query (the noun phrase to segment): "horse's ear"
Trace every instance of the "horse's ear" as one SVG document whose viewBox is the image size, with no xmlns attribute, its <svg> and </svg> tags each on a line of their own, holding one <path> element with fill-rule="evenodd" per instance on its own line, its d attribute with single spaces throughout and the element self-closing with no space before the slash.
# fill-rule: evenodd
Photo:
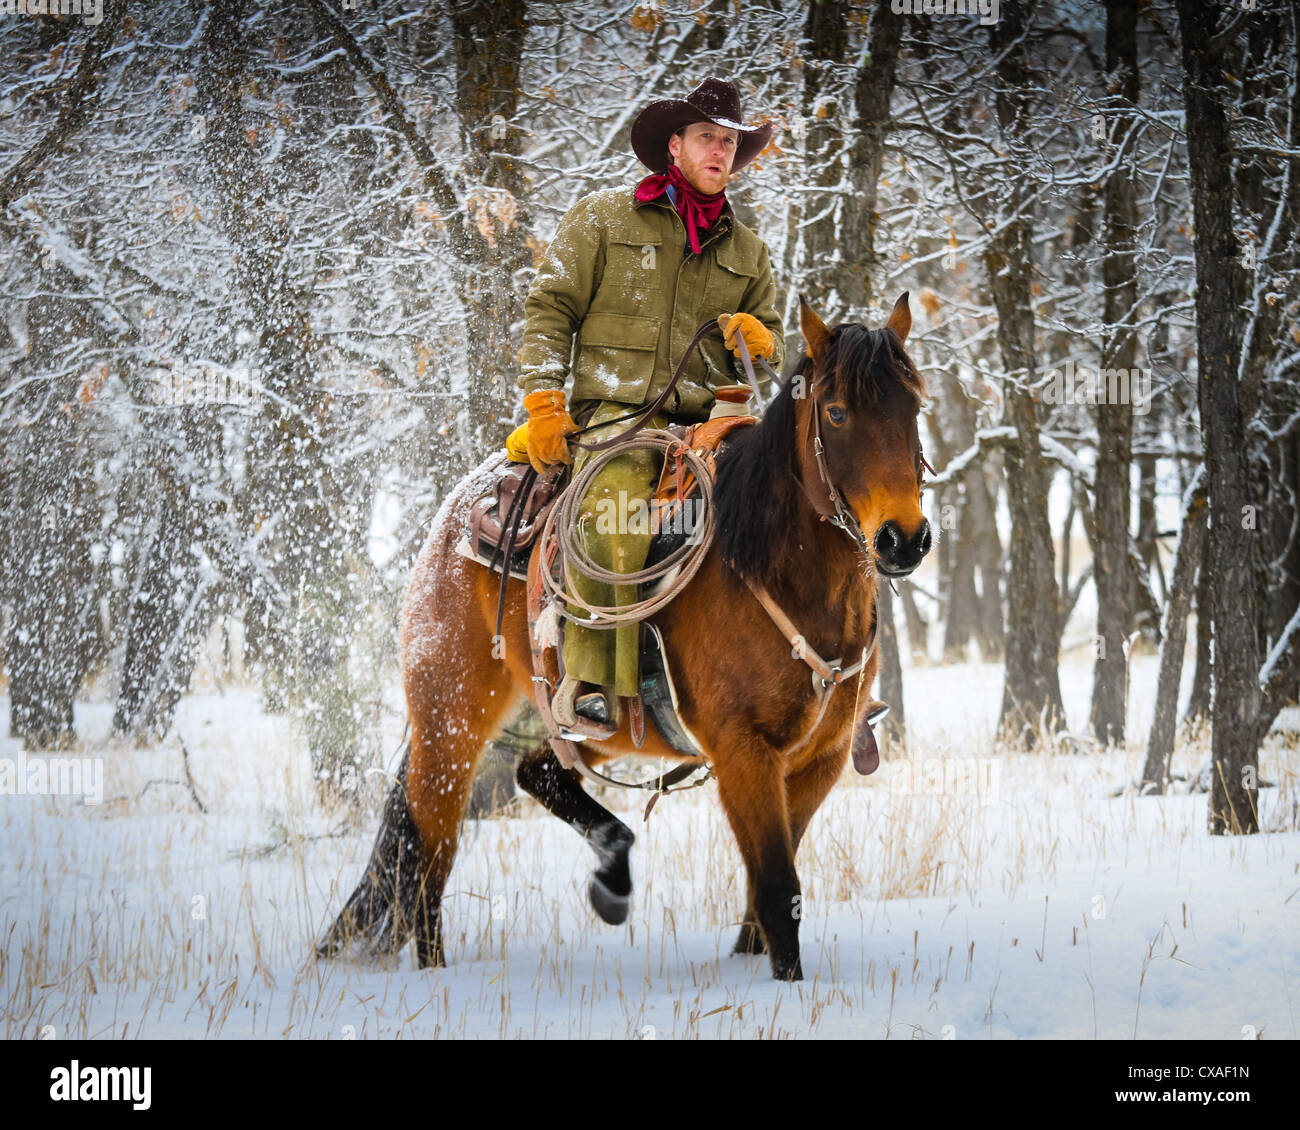
<svg viewBox="0 0 1300 1130">
<path fill-rule="evenodd" d="M 830 332 L 801 292 L 800 296 L 800 310 L 801 330 L 808 354 L 814 362 L 818 362 L 830 338 Z"/>
<path fill-rule="evenodd" d="M 891 329 L 896 333 L 901 342 L 905 343 L 912 325 L 909 302 L 909 292 L 904 292 L 897 300 L 886 323 L 886 328 Z"/>
</svg>

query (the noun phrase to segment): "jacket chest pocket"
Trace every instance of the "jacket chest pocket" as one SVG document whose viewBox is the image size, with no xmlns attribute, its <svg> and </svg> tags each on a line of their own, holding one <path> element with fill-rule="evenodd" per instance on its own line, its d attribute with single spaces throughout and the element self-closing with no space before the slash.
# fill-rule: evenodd
<svg viewBox="0 0 1300 1130">
<path fill-rule="evenodd" d="M 743 308 L 744 297 L 757 275 L 757 268 L 730 258 L 725 258 L 720 254 L 710 267 L 705 300 L 708 313 L 715 315 L 719 313 L 734 313 Z"/>
<path fill-rule="evenodd" d="M 610 239 L 606 247 L 606 260 L 600 289 L 613 288 L 623 291 L 636 291 L 659 290 L 663 287 L 662 265 L 661 260 L 662 249 L 658 241 Z"/>
<path fill-rule="evenodd" d="M 642 404 L 654 375 L 661 323 L 657 318 L 608 312 L 589 312 L 579 328 L 578 352 L 572 401 L 585 399 L 612 400 L 632 404 Z"/>
</svg>

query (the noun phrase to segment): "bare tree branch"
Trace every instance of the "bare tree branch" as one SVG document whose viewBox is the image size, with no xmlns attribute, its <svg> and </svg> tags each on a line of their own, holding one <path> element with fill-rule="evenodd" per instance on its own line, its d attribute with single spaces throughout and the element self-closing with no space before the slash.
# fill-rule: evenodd
<svg viewBox="0 0 1300 1130">
<path fill-rule="evenodd" d="M 84 49 L 81 60 L 56 124 L 10 170 L 0 182 L 0 207 L 6 207 L 32 185 L 43 162 L 85 124 L 94 108 L 94 101 L 88 98 L 95 80 L 95 72 L 104 53 L 111 44 L 122 22 L 127 5 L 126 0 L 109 0 L 106 17 Z"/>
</svg>

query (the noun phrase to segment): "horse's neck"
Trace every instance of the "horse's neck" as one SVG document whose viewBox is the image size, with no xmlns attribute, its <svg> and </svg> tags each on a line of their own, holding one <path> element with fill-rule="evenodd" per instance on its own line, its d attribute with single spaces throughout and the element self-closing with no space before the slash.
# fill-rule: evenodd
<svg viewBox="0 0 1300 1130">
<path fill-rule="evenodd" d="M 800 506 L 796 535 L 786 560 L 769 590 L 812 645 L 828 659 L 836 654 L 851 662 L 869 639 L 876 588 L 875 575 L 865 576 L 862 556 L 844 532 L 823 519 L 808 505 Z"/>
</svg>

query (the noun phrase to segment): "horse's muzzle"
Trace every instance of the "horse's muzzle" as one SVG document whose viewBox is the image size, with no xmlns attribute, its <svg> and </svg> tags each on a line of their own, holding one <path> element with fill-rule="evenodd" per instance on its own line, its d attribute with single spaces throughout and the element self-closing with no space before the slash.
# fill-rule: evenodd
<svg viewBox="0 0 1300 1130">
<path fill-rule="evenodd" d="M 923 517 L 917 531 L 909 538 L 904 536 L 900 527 L 893 521 L 886 521 L 878 529 L 873 543 L 878 563 L 878 569 L 883 575 L 894 577 L 906 576 L 916 569 L 932 546 L 932 532 L 928 521 Z"/>
</svg>

